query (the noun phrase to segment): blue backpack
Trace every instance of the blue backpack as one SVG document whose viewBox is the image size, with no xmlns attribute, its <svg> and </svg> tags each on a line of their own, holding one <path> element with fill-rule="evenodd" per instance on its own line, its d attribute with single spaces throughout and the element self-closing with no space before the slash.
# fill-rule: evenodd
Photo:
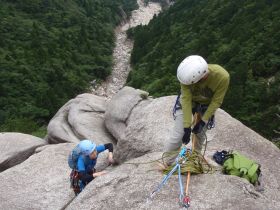
<svg viewBox="0 0 280 210">
<path fill-rule="evenodd" d="M 68 164 L 71 169 L 77 169 L 77 163 L 78 159 L 81 154 L 81 149 L 78 144 L 70 153 L 68 157 Z"/>
</svg>

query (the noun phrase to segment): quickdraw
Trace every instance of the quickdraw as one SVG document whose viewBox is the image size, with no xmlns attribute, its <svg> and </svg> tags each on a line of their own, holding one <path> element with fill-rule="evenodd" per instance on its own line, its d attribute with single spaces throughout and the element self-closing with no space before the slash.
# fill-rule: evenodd
<svg viewBox="0 0 280 210">
<path fill-rule="evenodd" d="M 185 195 L 184 194 L 183 186 L 182 182 L 181 173 L 181 163 L 185 163 L 187 161 L 187 157 L 191 154 L 191 150 L 183 146 L 179 154 L 176 159 L 176 164 L 170 172 L 166 175 L 164 177 L 162 181 L 158 186 L 150 195 L 149 199 L 152 199 L 155 195 L 155 194 L 159 192 L 163 186 L 167 183 L 168 179 L 173 175 L 174 171 L 175 173 L 178 169 L 178 179 L 180 188 L 179 201 L 179 205 L 186 208 L 189 208 L 190 204 L 190 200 L 189 196 Z"/>
<path fill-rule="evenodd" d="M 215 115 L 212 115 L 208 121 L 207 124 L 207 129 L 210 130 L 215 127 Z"/>
</svg>

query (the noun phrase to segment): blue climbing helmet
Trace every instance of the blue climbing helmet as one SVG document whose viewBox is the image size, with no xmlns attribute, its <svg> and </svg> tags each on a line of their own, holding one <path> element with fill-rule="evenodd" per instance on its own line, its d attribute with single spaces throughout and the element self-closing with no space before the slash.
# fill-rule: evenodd
<svg viewBox="0 0 280 210">
<path fill-rule="evenodd" d="M 89 156 L 96 148 L 96 144 L 93 142 L 89 140 L 83 140 L 71 151 L 68 157 L 68 164 L 70 168 L 75 169 L 76 169 L 77 165 L 77 162 L 80 155 Z"/>
<path fill-rule="evenodd" d="M 81 154 L 84 155 L 90 155 L 96 148 L 96 144 L 93 142 L 89 140 L 85 140 L 81 141 L 78 145 L 80 148 Z"/>
</svg>

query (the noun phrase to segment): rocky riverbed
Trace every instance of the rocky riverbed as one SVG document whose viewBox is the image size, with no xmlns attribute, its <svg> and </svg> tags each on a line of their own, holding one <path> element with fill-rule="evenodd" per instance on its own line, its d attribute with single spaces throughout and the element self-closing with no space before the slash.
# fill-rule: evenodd
<svg viewBox="0 0 280 210">
<path fill-rule="evenodd" d="M 130 61 L 131 53 L 133 46 L 133 41 L 127 38 L 126 32 L 129 28 L 134 27 L 141 24 L 144 25 L 149 23 L 153 16 L 157 14 L 161 11 L 161 7 L 159 3 L 151 3 L 145 5 L 143 0 L 137 0 L 139 7 L 138 9 L 133 11 L 131 16 L 129 20 L 123 23 L 115 29 L 116 42 L 116 46 L 113 53 L 113 67 L 111 75 L 102 83 L 98 86 L 92 88 L 92 92 L 96 95 L 103 96 L 107 98 L 110 98 L 122 88 L 126 82 L 127 77 L 131 68 L 130 67 Z"/>
</svg>

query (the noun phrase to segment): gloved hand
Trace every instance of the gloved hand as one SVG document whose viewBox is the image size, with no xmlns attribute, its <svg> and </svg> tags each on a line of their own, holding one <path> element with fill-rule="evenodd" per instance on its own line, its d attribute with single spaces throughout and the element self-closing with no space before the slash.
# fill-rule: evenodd
<svg viewBox="0 0 280 210">
<path fill-rule="evenodd" d="M 184 134 L 182 140 L 183 144 L 188 144 L 190 142 L 191 128 L 184 128 Z"/>
<path fill-rule="evenodd" d="M 201 120 L 193 127 L 192 131 L 195 135 L 196 134 L 200 133 L 203 129 L 203 127 L 204 127 L 206 123 L 202 120 Z"/>
</svg>

